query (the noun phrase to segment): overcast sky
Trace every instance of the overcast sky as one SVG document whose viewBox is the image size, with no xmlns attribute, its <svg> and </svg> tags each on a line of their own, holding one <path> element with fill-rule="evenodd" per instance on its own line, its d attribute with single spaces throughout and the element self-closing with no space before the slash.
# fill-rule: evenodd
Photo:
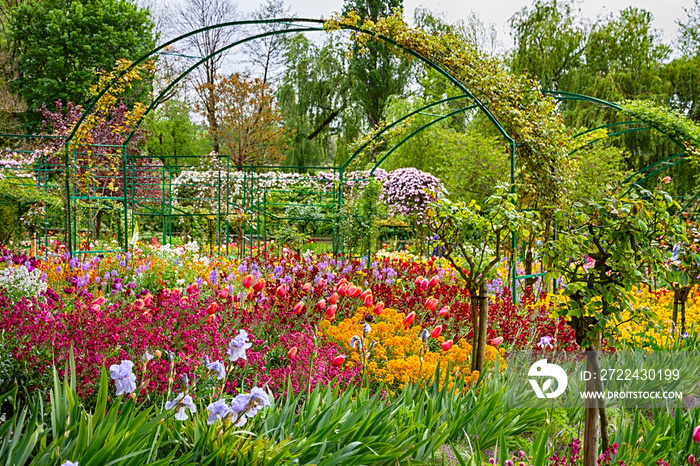
<svg viewBox="0 0 700 466">
<path fill-rule="evenodd" d="M 516 12 L 525 7 L 531 7 L 533 0 L 487 0 L 483 1 L 465 0 L 404 0 L 405 15 L 407 19 L 412 18 L 414 9 L 418 6 L 423 5 L 434 11 L 443 12 L 448 21 L 453 22 L 466 17 L 473 11 L 487 24 L 494 24 L 504 45 L 509 47 L 513 41 L 507 34 L 507 21 Z M 684 7 L 689 9 L 695 4 L 693 0 L 586 0 L 581 2 L 581 8 L 584 16 L 594 20 L 599 15 L 615 13 L 629 6 L 645 9 L 654 15 L 653 25 L 662 32 L 667 43 L 674 39 L 677 33 L 676 20 L 686 18 Z M 310 18 L 328 18 L 333 12 L 342 10 L 343 0 L 286 0 L 285 2 L 299 17 Z M 255 0 L 249 0 L 238 4 L 244 9 L 251 8 Z"/>
</svg>

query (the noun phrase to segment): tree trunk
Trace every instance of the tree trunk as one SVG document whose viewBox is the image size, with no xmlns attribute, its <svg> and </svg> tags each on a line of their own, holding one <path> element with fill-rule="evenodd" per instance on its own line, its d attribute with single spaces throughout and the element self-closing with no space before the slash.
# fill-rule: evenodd
<svg viewBox="0 0 700 466">
<path fill-rule="evenodd" d="M 470 290 L 471 305 L 472 315 L 473 334 L 472 337 L 472 352 L 471 371 L 475 371 L 477 366 L 478 352 L 479 324 L 478 313 L 478 294 L 476 290 Z"/>
<path fill-rule="evenodd" d="M 484 369 L 485 359 L 485 351 L 488 322 L 488 297 L 486 291 L 486 284 L 480 286 L 478 299 L 479 303 L 479 327 L 478 348 L 476 370 L 482 373 Z"/>
<path fill-rule="evenodd" d="M 583 459 L 583 466 L 597 466 L 598 454 L 599 432 L 599 418 L 600 414 L 598 406 L 599 400 L 589 396 L 585 401 Z M 599 352 L 593 348 L 589 348 L 587 352 L 587 357 L 586 370 L 591 374 L 595 374 L 586 383 L 586 391 L 590 393 L 598 391 L 598 382 L 597 380 L 600 376 Z"/>
<path fill-rule="evenodd" d="M 100 208 L 97 212 L 95 220 L 95 240 L 97 240 L 100 238 L 102 222 L 102 218 L 103 210 L 101 209 Z"/>
</svg>

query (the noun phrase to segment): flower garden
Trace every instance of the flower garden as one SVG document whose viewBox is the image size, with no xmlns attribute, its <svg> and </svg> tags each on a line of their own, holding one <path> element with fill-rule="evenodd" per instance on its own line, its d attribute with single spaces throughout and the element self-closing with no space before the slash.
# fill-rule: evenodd
<svg viewBox="0 0 700 466">
<path fill-rule="evenodd" d="M 79 102 L 58 102 L 30 115 L 41 134 L 0 136 L 6 146 L 0 157 L 0 464 L 67 466 L 187 465 L 700 466 L 700 226 L 695 188 L 700 152 L 700 127 L 684 114 L 646 100 L 610 101 L 562 91 L 548 91 L 529 73 L 519 74 L 425 10 L 425 29 L 408 26 L 397 9 L 369 20 L 352 9 L 327 21 L 281 18 L 221 22 L 154 46 L 138 60 L 95 65 Z M 300 35 L 280 46 L 289 69 L 277 93 L 265 81 L 243 75 L 217 76 L 191 90 L 186 76 L 202 63 L 252 39 L 275 39 L 289 31 Z M 403 89 L 422 89 L 417 95 L 365 96 L 378 90 L 351 80 L 367 74 L 364 52 L 379 54 L 397 81 L 410 70 L 418 71 Z M 231 26 L 258 28 L 236 43 L 218 44 L 207 58 L 184 53 L 200 33 L 217 35 Z M 32 19 L 47 2 L 27 2 L 12 14 Z M 201 123 L 191 120 L 188 94 L 202 96 Z M 310 31 L 330 33 L 321 50 L 300 34 Z M 386 108 L 367 113 L 362 104 L 381 100 Z M 662 171 L 684 162 L 678 181 Z M 412 56 L 401 63 L 397 50 Z M 640 160 L 650 165 L 628 169 Z"/>
<path fill-rule="evenodd" d="M 577 465 L 581 457 L 582 424 L 577 410 L 508 409 L 504 368 L 511 353 L 526 350 L 556 351 L 581 349 L 565 317 L 557 317 L 559 295 L 535 291 L 541 283 L 526 289 L 516 304 L 498 276 L 488 282 L 490 306 L 484 374 L 471 370 L 472 343 L 470 299 L 452 265 L 443 258 L 421 258 L 398 252 L 355 259 L 309 253 L 299 256 L 289 250 L 239 259 L 204 254 L 195 242 L 173 247 L 152 242 L 125 253 L 71 258 L 57 243 L 44 260 L 8 250 L 1 251 L 3 291 L 0 297 L 2 352 L 0 379 L 3 394 L 2 455 L 12 464 L 101 463 L 109 458 L 119 464 L 284 464 L 466 464 Z M 683 464 L 698 453 L 698 407 L 692 409 L 615 412 L 617 427 L 598 464 Z M 608 346 L 674 351 L 695 350 L 699 343 L 695 329 L 700 317 L 700 294 L 695 290 L 688 295 L 686 329 L 683 335 L 671 322 L 672 305 L 669 290 L 632 289 L 635 305 L 650 309 L 648 322 L 626 322 L 619 327 L 619 339 Z M 42 419 L 42 411 L 50 406 L 51 418 Z"/>
</svg>

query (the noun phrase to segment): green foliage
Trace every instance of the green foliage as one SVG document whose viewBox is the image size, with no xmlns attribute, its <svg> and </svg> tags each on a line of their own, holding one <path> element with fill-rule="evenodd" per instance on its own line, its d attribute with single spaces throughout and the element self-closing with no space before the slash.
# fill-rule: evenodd
<svg viewBox="0 0 700 466">
<path fill-rule="evenodd" d="M 299 34 L 286 43 L 285 55 L 286 69 L 282 79 L 282 84 L 276 94 L 286 125 L 294 130 L 288 137 L 284 164 L 288 166 L 304 166 L 323 165 L 333 161 L 338 151 L 342 152 L 347 142 L 352 140 L 357 133 L 358 120 L 349 92 L 352 85 L 347 73 L 347 66 L 344 47 L 332 34 L 320 48 L 304 36 Z"/>
<path fill-rule="evenodd" d="M 657 105 L 652 102 L 643 100 L 632 100 L 621 103 L 622 110 L 633 118 L 641 120 L 653 127 L 665 133 L 683 147 L 688 154 L 697 158 L 700 154 L 700 127 L 685 116 L 676 111 Z"/>
<path fill-rule="evenodd" d="M 658 189 L 652 192 L 643 191 L 638 195 L 633 192 L 628 195 L 618 192 L 611 193 L 602 200 L 574 204 L 571 210 L 559 209 L 555 214 L 558 224 L 557 238 L 546 243 L 545 254 L 549 269 L 555 277 L 563 277 L 566 285 L 562 292 L 568 299 L 562 303 L 560 314 L 568 317 L 579 344 L 586 347 L 599 340 L 597 336 L 608 337 L 614 327 L 609 324 L 614 320 L 622 321 L 622 312 L 627 310 L 637 318 L 643 315 L 643 310 L 635 308 L 630 299 L 632 288 L 650 282 L 658 273 L 666 258 L 658 243 L 658 238 L 665 238 L 672 243 L 684 235 L 681 225 L 673 215 L 679 207 L 668 194 Z"/>
<path fill-rule="evenodd" d="M 381 183 L 375 180 L 370 180 L 364 188 L 355 188 L 351 196 L 343 205 L 340 215 L 342 242 L 347 253 L 355 253 L 370 254 L 375 250 L 380 231 L 379 227 L 381 219 L 387 216 L 387 207 L 379 201 L 382 189 Z"/>
<path fill-rule="evenodd" d="M 438 238 L 445 255 L 465 282 L 465 286 L 473 295 L 477 294 L 480 287 L 493 276 L 496 266 L 502 259 L 508 237 L 514 232 L 518 235 L 525 235 L 534 228 L 537 215 L 532 211 L 523 211 L 517 208 L 517 196 L 508 192 L 505 186 L 499 186 L 495 194 L 488 199 L 483 209 L 472 200 L 468 205 L 461 201 L 453 202 L 446 198 L 437 199 L 428 210 L 428 227 Z M 462 259 L 467 265 L 466 270 L 456 263 Z"/>
<path fill-rule="evenodd" d="M 50 103 L 58 100 L 86 105 L 91 97 L 90 86 L 97 84 L 99 71 L 112 69 L 117 59 L 124 58 L 134 60 L 154 48 L 153 25 L 148 11 L 124 0 L 91 0 L 79 1 L 48 0 L 40 2 L 23 2 L 14 10 L 11 33 L 14 40 L 19 42 L 22 53 L 19 64 L 21 75 L 16 82 L 17 88 L 26 100 L 30 110 L 38 109 L 42 103 Z"/>
<path fill-rule="evenodd" d="M 148 115 L 144 124 L 150 136 L 146 143 L 146 148 L 149 155 L 157 157 L 171 165 L 180 165 L 184 164 L 182 159 L 167 159 L 171 155 L 175 156 L 192 155 L 201 156 L 211 152 L 211 145 L 207 137 L 206 130 L 192 122 L 190 115 L 190 106 L 187 101 L 169 100 Z"/>
<path fill-rule="evenodd" d="M 275 232 L 275 238 L 277 242 L 277 247 L 280 248 L 280 254 L 282 246 L 287 246 L 299 255 L 301 255 L 302 247 L 308 242 L 308 237 L 304 233 L 300 232 L 294 227 L 290 226 L 288 222 L 284 221 L 280 225 Z"/>
<path fill-rule="evenodd" d="M 438 373 L 429 387 L 408 387 L 399 394 L 386 393 L 381 396 L 349 386 L 341 391 L 332 384 L 295 396 L 290 386 L 286 395 L 255 417 L 241 430 L 217 420 L 212 426 L 206 423 L 208 400 L 198 400 L 197 412 L 185 421 L 174 420 L 172 411 L 163 410 L 156 405 L 138 404 L 130 397 L 110 397 L 111 385 L 106 370 L 102 370 L 99 389 L 94 408 L 82 405 L 76 392 L 76 378 L 72 375 L 62 382 L 54 368 L 50 404 L 45 405 L 40 395 L 28 403 L 22 403 L 14 389 L 0 397 L 2 405 L 12 407 L 10 418 L 0 425 L 0 462 L 19 466 L 57 464 L 70 460 L 85 464 L 140 465 L 187 464 L 216 465 L 223 464 L 274 465 L 284 463 L 361 465 L 426 464 L 444 443 L 465 435 L 478 439 L 480 448 L 491 448 L 502 437 L 521 433 L 540 416 L 536 410 L 508 411 L 505 401 L 505 387 L 490 382 L 477 392 L 466 387 L 462 380 L 452 380 L 440 386 Z"/>
<path fill-rule="evenodd" d="M 39 225 L 43 225 L 43 218 L 47 210 L 51 213 L 60 212 L 62 207 L 62 201 L 55 196 L 39 191 L 31 178 L 21 178 L 7 174 L 0 182 L 0 243 L 6 244 L 10 239 L 19 238 L 23 230 L 33 233 Z M 27 216 L 33 207 L 38 210 L 40 204 L 44 204 L 44 214 Z M 24 217 L 26 222 L 22 220 Z"/>
</svg>

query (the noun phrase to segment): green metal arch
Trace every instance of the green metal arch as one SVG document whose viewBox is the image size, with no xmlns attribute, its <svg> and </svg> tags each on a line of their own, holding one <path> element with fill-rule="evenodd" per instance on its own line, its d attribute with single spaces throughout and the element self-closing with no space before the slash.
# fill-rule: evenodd
<svg viewBox="0 0 700 466">
<path fill-rule="evenodd" d="M 96 96 L 80 117 L 66 139 L 66 146 L 72 140 L 79 128 L 94 108 L 96 104 L 116 82 L 137 66 L 167 47 L 191 36 L 211 30 L 244 25 L 269 24 L 279 24 L 296 25 L 300 23 L 325 24 L 325 20 L 297 18 L 280 18 L 276 19 L 233 21 L 201 28 L 173 39 L 152 50 L 135 61 L 126 69 L 113 79 L 111 83 Z M 383 35 L 372 34 L 358 27 L 343 25 L 340 29 L 350 30 L 369 35 L 382 40 L 396 47 L 417 58 L 440 73 L 465 94 L 472 98 L 506 140 L 514 146 L 515 142 L 505 130 L 498 120 L 488 109 L 485 105 L 470 92 L 466 86 L 448 72 L 426 57 L 412 49 L 405 46 Z M 276 31 L 270 31 L 267 35 L 285 34 L 296 31 L 285 29 Z M 322 27 L 313 28 L 309 26 L 299 26 L 300 28 L 305 27 L 311 30 L 324 31 Z M 211 53 L 210 58 L 223 52 L 224 48 Z M 250 38 L 239 41 L 239 44 L 254 39 Z"/>
</svg>

